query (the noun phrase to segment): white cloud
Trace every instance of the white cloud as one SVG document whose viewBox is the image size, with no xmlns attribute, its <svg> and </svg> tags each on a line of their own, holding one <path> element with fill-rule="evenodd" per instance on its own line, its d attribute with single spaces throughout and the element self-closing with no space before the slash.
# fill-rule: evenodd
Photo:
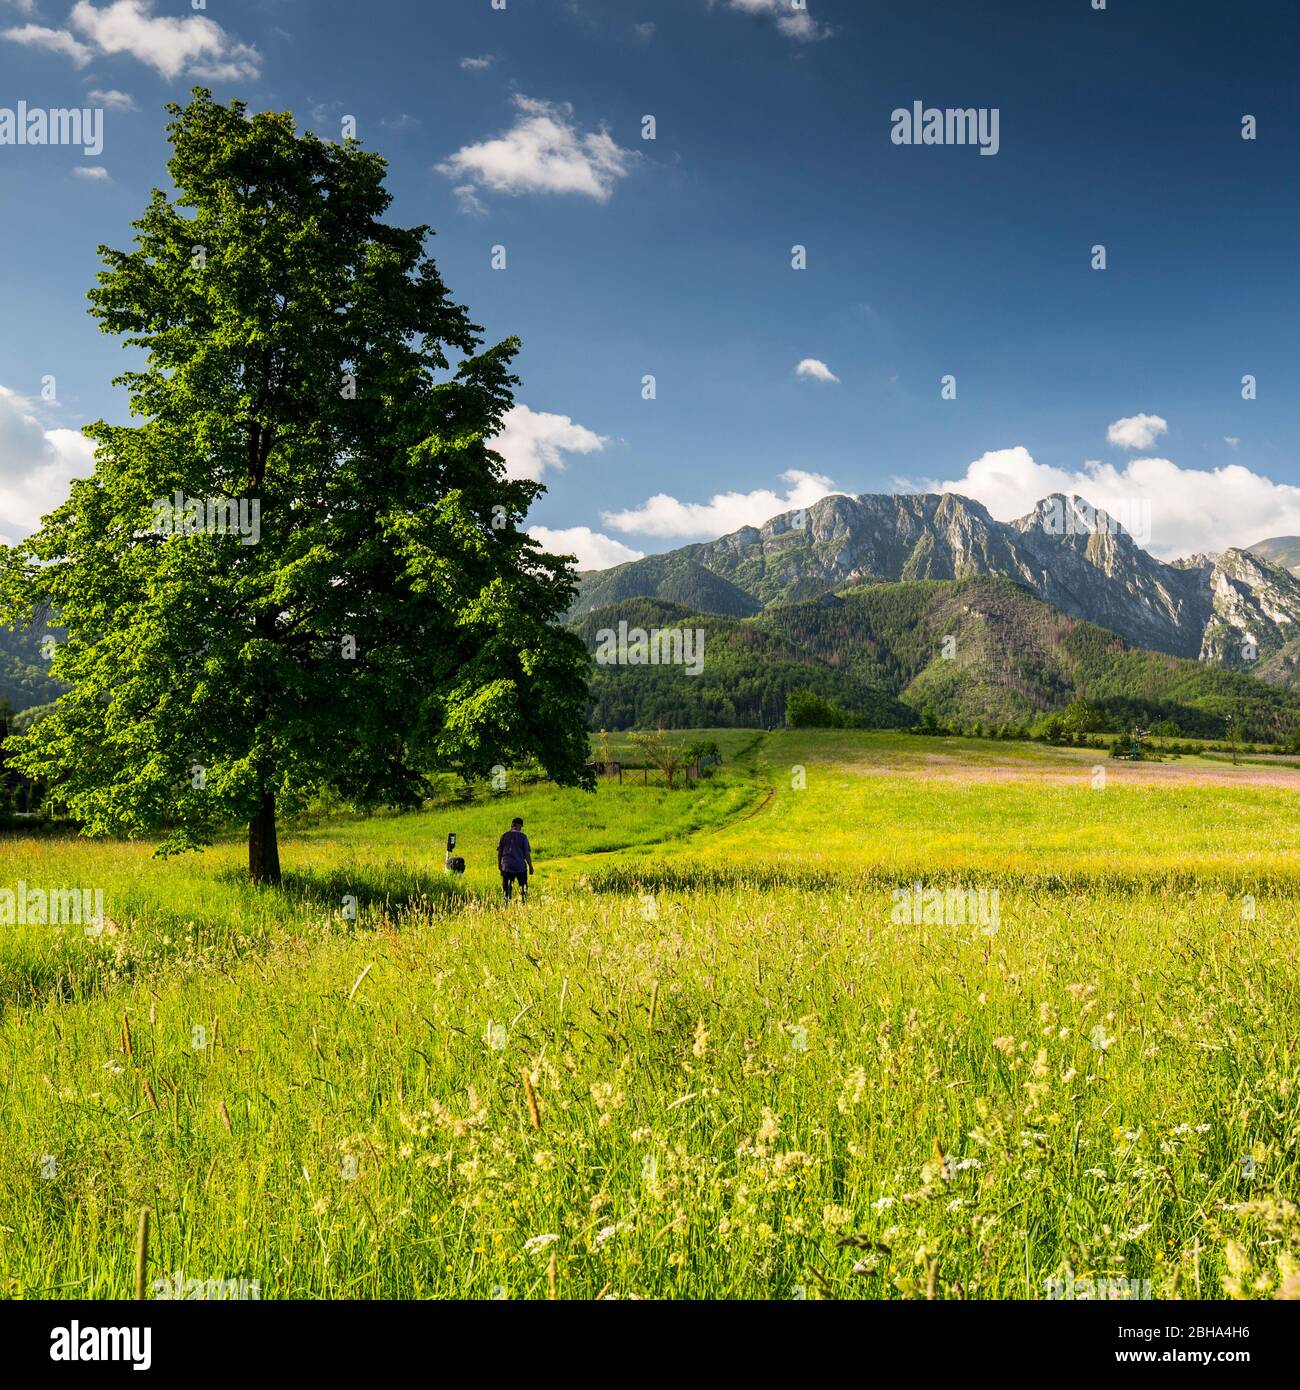
<svg viewBox="0 0 1300 1390">
<path fill-rule="evenodd" d="M 602 451 L 610 441 L 564 415 L 535 411 L 523 404 L 516 404 L 505 414 L 501 431 L 491 444 L 505 459 L 507 475 L 513 478 L 540 480 L 546 469 L 564 470 L 563 453 L 589 454 Z"/>
<path fill-rule="evenodd" d="M 463 70 L 472 71 L 483 71 L 489 69 L 495 61 L 494 55 L 489 54 L 477 57 L 465 57 L 460 60 L 460 66 Z"/>
<path fill-rule="evenodd" d="M 1168 432 L 1167 420 L 1155 415 L 1139 414 L 1132 417 L 1122 418 L 1111 423 L 1107 430 L 1107 441 L 1116 447 L 1128 449 L 1149 449 L 1158 437 Z"/>
<path fill-rule="evenodd" d="M 639 22 L 635 26 L 635 31 L 638 37 L 644 41 L 648 41 L 652 39 L 656 32 L 656 25 L 654 21 Z"/>
<path fill-rule="evenodd" d="M 0 523 L 7 532 L 34 530 L 41 517 L 66 500 L 71 479 L 89 475 L 92 470 L 94 444 L 76 431 L 62 428 L 46 429 L 34 415 L 31 401 L 0 385 Z"/>
<path fill-rule="evenodd" d="M 549 553 L 561 555 L 575 555 L 579 569 L 603 569 L 642 558 L 644 553 L 628 546 L 617 540 L 583 526 L 560 529 L 553 529 L 541 526 L 530 526 L 529 532 Z"/>
<path fill-rule="evenodd" d="M 134 100 L 130 95 L 116 89 L 101 90 L 93 89 L 87 93 L 87 100 L 99 106 L 114 110 L 129 111 L 134 111 L 138 109 Z"/>
<path fill-rule="evenodd" d="M 93 50 L 66 31 L 52 29 L 46 26 L 27 24 L 6 29 L 0 33 L 0 37 L 27 47 L 40 48 L 67 56 L 78 68 L 88 66 L 94 55 Z"/>
<path fill-rule="evenodd" d="M 72 171 L 74 175 L 88 180 L 104 182 L 111 181 L 107 169 L 102 166 L 84 166 L 74 166 Z"/>
<path fill-rule="evenodd" d="M 97 55 L 129 54 L 170 80 L 185 75 L 216 81 L 246 80 L 258 77 L 262 58 L 255 48 L 231 38 L 220 25 L 205 16 L 193 14 L 182 17 L 153 15 L 154 0 L 115 0 L 100 9 L 88 0 L 78 0 L 68 16 L 67 29 L 53 30 L 32 24 L 4 31 L 3 37 L 19 43 L 48 48 L 66 55 L 80 68 Z"/>
<path fill-rule="evenodd" d="M 454 187 L 452 191 L 460 203 L 461 210 L 467 214 L 477 216 L 486 216 L 487 209 L 479 198 L 472 184 L 463 184 Z"/>
<path fill-rule="evenodd" d="M 27 15 L 33 14 L 35 10 L 35 0 L 5 0 L 5 2 L 11 5 L 21 13 Z"/>
<path fill-rule="evenodd" d="M 780 513 L 810 506 L 822 497 L 838 491 L 830 478 L 798 470 L 788 470 L 780 476 L 788 486 L 784 497 L 767 488 L 745 493 L 735 492 L 716 494 L 706 503 L 683 502 L 667 494 L 656 494 L 636 508 L 602 514 L 603 522 L 616 530 L 665 538 L 723 535 L 744 526 L 759 526 Z"/>
<path fill-rule="evenodd" d="M 814 379 L 829 383 L 839 383 L 840 380 L 822 360 L 811 358 L 804 358 L 796 366 L 796 376 Z"/>
<path fill-rule="evenodd" d="M 517 94 L 512 98 L 519 114 L 514 125 L 498 137 L 461 148 L 436 167 L 440 173 L 460 181 L 460 187 L 476 187 L 509 194 L 542 193 L 570 193 L 589 197 L 601 203 L 608 200 L 618 179 L 627 175 L 636 154 L 619 146 L 605 130 L 581 132 L 574 123 L 572 106 L 541 101 Z"/>
<path fill-rule="evenodd" d="M 733 10 L 748 14 L 774 17 L 778 30 L 786 36 L 801 42 L 808 42 L 828 38 L 832 32 L 829 27 L 816 21 L 805 8 L 797 8 L 788 0 L 727 0 L 728 7 Z"/>
<path fill-rule="evenodd" d="M 1145 457 L 1129 460 L 1120 468 L 1090 459 L 1077 471 L 1037 463 L 1026 448 L 1019 446 L 990 452 L 970 464 L 962 478 L 925 484 L 926 490 L 955 492 L 982 502 L 995 517 L 1006 522 L 1029 513 L 1039 499 L 1053 493 L 1076 494 L 1120 519 L 1150 514 L 1151 538 L 1146 548 L 1166 560 L 1197 552 L 1215 553 L 1231 546 L 1244 547 L 1270 536 L 1300 534 L 1300 487 L 1277 483 L 1237 463 L 1209 470 L 1188 469 L 1164 458 Z"/>
<path fill-rule="evenodd" d="M 1240 437 L 1227 436 L 1223 437 L 1223 442 L 1230 447 L 1236 449 L 1240 443 Z"/>
</svg>

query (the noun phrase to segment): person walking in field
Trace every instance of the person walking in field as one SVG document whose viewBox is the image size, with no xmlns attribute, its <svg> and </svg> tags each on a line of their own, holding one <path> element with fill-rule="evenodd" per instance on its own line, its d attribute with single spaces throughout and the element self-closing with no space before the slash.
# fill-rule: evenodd
<svg viewBox="0 0 1300 1390">
<path fill-rule="evenodd" d="M 513 883 L 517 881 L 520 889 L 520 902 L 527 902 L 528 877 L 533 871 L 530 841 L 523 831 L 523 818 L 515 817 L 512 821 L 510 829 L 502 835 L 498 845 L 498 860 L 503 886 L 504 902 L 510 903 Z"/>
</svg>

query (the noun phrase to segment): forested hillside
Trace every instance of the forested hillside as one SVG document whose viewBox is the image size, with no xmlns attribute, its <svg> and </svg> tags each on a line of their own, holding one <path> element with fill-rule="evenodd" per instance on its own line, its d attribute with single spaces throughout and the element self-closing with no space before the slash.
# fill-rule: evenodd
<svg viewBox="0 0 1300 1390">
<path fill-rule="evenodd" d="M 53 700 L 63 687 L 49 675 L 49 663 L 41 656 L 41 641 L 47 630 L 43 627 L 22 631 L 0 628 L 0 701 L 6 701 L 12 710 L 20 710 Z"/>
<path fill-rule="evenodd" d="M 917 723 L 925 712 L 941 723 L 1020 727 L 1080 699 L 1093 708 L 1099 728 L 1124 729 L 1136 722 L 1175 724 L 1184 735 L 1223 737 L 1228 714 L 1238 715 L 1247 738 L 1284 738 L 1300 723 L 1300 696 L 1240 673 L 1135 647 L 1103 628 L 1062 614 L 1008 579 L 981 579 L 868 584 L 809 602 L 770 607 L 752 618 L 730 619 L 648 599 L 628 600 L 585 615 L 574 624 L 594 653 L 602 630 L 682 627 L 703 632 L 702 672 L 692 676 L 681 666 L 594 664 L 591 690 L 593 726 L 618 728 L 662 722 L 666 727 L 780 723 L 789 692 L 807 688 L 879 728 Z"/>
<path fill-rule="evenodd" d="M 736 621 L 709 614 L 693 614 L 685 607 L 647 599 L 633 599 L 588 613 L 574 624 L 594 653 L 602 630 L 616 630 L 621 620 L 631 629 L 689 628 L 703 633 L 704 665 L 700 675 L 691 675 L 681 666 L 592 664 L 591 719 L 593 727 L 615 729 L 661 725 L 670 728 L 713 727 L 774 727 L 784 722 L 787 694 L 802 687 L 812 690 L 859 715 L 872 727 L 905 727 L 914 721 L 910 710 L 882 688 L 805 649 L 796 638 L 756 621 Z"/>
</svg>

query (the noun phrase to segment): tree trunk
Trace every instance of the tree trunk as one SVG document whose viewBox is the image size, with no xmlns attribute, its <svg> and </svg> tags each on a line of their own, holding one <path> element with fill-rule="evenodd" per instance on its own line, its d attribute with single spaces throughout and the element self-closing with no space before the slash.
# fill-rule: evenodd
<svg viewBox="0 0 1300 1390">
<path fill-rule="evenodd" d="M 252 882 L 278 885 L 281 881 L 281 874 L 276 827 L 274 794 L 263 795 L 261 808 L 251 819 L 249 825 L 249 877 Z"/>
</svg>

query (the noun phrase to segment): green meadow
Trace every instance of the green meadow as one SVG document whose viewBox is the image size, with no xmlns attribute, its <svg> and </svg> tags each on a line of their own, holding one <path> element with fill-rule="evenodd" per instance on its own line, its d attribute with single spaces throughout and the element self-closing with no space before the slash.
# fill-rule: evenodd
<svg viewBox="0 0 1300 1390">
<path fill-rule="evenodd" d="M 144 844 L 91 842 L 55 833 L 0 838 L 0 887 L 100 889 L 104 927 L 5 924 L 0 952 L 0 1293 L 16 1298 L 132 1296 L 139 1212 L 151 1212 L 147 1279 L 255 1280 L 263 1298 L 1048 1298 L 1054 1281 L 1107 1280 L 1134 1296 L 1274 1298 L 1300 1295 L 1297 792 L 1204 756 L 1122 768 L 1094 751 L 889 733 L 728 731 L 721 769 L 684 789 L 632 772 L 590 794 L 510 777 L 506 792 L 447 797 L 417 814 L 363 816 L 325 807 L 282 830 L 283 888 L 250 887 L 241 836 L 168 860 Z M 537 871 L 527 907 L 500 904 L 495 839 L 517 813 L 532 838 Z M 442 871 L 448 831 L 468 864 L 463 878 Z M 613 757 L 636 757 L 623 735 L 610 735 Z"/>
</svg>

